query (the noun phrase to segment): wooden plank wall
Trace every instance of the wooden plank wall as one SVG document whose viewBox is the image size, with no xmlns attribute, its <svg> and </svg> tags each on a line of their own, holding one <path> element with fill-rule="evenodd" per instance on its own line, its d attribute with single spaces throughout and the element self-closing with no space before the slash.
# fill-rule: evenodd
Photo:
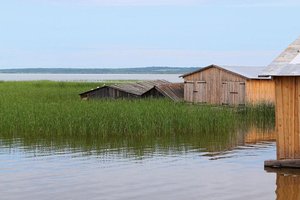
<svg viewBox="0 0 300 200">
<path fill-rule="evenodd" d="M 215 67 L 211 67 L 203 71 L 189 75 L 184 78 L 185 82 L 184 99 L 189 102 L 206 102 L 210 104 L 223 104 L 236 105 L 248 103 L 255 104 L 263 102 L 274 103 L 275 101 L 275 80 L 265 80 L 253 79 L 249 80 L 233 73 Z M 235 96 L 234 92 L 238 93 Z"/>
<path fill-rule="evenodd" d="M 251 79 L 246 82 L 246 102 L 252 104 L 260 103 L 263 102 L 274 103 L 275 101 L 275 81 L 273 80 L 257 80 Z"/>
<path fill-rule="evenodd" d="M 207 85 L 206 81 L 195 81 L 193 85 L 193 90 L 194 88 L 193 95 L 193 102 L 203 103 L 207 103 Z"/>
<path fill-rule="evenodd" d="M 109 92 L 109 88 L 108 87 L 104 87 L 102 88 L 101 88 L 97 90 L 95 90 L 87 94 L 87 98 L 89 99 L 98 98 L 104 98 L 108 96 Z"/>
<path fill-rule="evenodd" d="M 247 80 L 246 79 L 242 77 L 226 71 L 215 67 L 211 67 L 203 71 L 189 75 L 184 78 L 186 85 L 185 83 L 185 100 L 191 102 L 196 98 L 193 98 L 194 92 L 190 92 L 194 90 L 192 88 L 191 90 L 192 84 L 192 83 L 198 81 L 199 83 L 203 83 L 205 82 L 206 84 L 205 89 L 203 85 L 203 96 L 204 94 L 206 100 L 205 101 L 210 104 L 222 104 L 221 98 L 222 94 L 222 83 L 226 81 L 240 82 L 244 82 Z M 187 88 L 188 90 L 187 92 L 186 90 Z"/>
<path fill-rule="evenodd" d="M 193 97 L 194 83 L 190 81 L 186 81 L 184 84 L 184 100 L 187 102 L 193 102 Z"/>
<path fill-rule="evenodd" d="M 132 94 L 122 91 L 112 88 L 108 87 L 104 87 L 97 90 L 93 91 L 89 93 L 85 96 L 86 99 L 90 99 L 107 98 L 111 98 L 115 99 L 120 98 L 139 98 L 140 96 Z"/>
<path fill-rule="evenodd" d="M 150 90 L 146 93 L 142 95 L 142 98 L 164 98 L 164 95 L 161 93 L 155 88 L 154 88 Z"/>
<path fill-rule="evenodd" d="M 225 81 L 227 82 L 223 82 L 222 86 L 223 86 L 222 103 L 222 104 L 237 105 L 244 105 L 245 103 L 245 82 Z"/>
<path fill-rule="evenodd" d="M 300 98 L 300 77 L 275 77 L 275 86 L 276 102 L 275 100 L 276 108 L 276 121 L 277 143 L 277 160 L 286 159 L 300 159 L 300 135 L 299 120 L 300 104 L 299 106 Z"/>
</svg>

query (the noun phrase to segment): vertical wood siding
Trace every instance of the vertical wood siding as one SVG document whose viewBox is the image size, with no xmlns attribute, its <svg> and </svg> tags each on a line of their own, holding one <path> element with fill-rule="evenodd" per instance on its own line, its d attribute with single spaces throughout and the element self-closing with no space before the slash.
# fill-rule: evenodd
<svg viewBox="0 0 300 200">
<path fill-rule="evenodd" d="M 239 104 L 245 97 L 239 97 L 241 92 L 243 96 L 243 92 L 244 93 L 243 89 L 239 89 L 238 83 L 245 83 L 246 79 L 242 77 L 214 67 L 212 67 L 205 70 L 185 77 L 185 86 L 184 99 L 189 102 L 201 103 L 218 104 Z M 227 84 L 226 87 L 223 83 Z M 237 91 L 230 91 L 235 90 Z"/>
<path fill-rule="evenodd" d="M 273 103 L 275 102 L 275 81 L 273 80 L 255 80 L 251 79 L 253 80 L 248 80 L 246 84 L 246 101 L 249 103 L 254 104 L 262 102 L 266 102 Z"/>
<path fill-rule="evenodd" d="M 300 104 L 299 106 L 300 98 L 300 77 L 275 77 L 276 107 L 276 121 L 277 143 L 277 159 L 300 159 L 300 135 L 299 120 Z"/>
<path fill-rule="evenodd" d="M 154 88 L 150 90 L 146 93 L 142 95 L 142 98 L 163 98 L 164 96 L 164 95 Z"/>
<path fill-rule="evenodd" d="M 132 94 L 122 91 L 113 88 L 105 87 L 104 87 L 97 90 L 91 92 L 85 95 L 84 98 L 89 99 L 107 98 L 111 98 L 115 99 L 120 98 L 137 98 L 140 96 Z"/>
<path fill-rule="evenodd" d="M 202 103 L 206 102 L 210 104 L 238 105 L 243 105 L 247 103 L 256 104 L 262 102 L 267 102 L 274 103 L 275 99 L 275 80 L 253 80 L 255 79 L 248 80 L 245 78 L 236 74 L 214 67 L 212 67 L 202 71 L 184 77 L 185 83 L 184 99 L 189 102 Z"/>
<path fill-rule="evenodd" d="M 188 102 L 193 102 L 193 97 L 194 83 L 192 82 L 188 82 L 190 81 L 184 83 L 184 100 Z"/>
<path fill-rule="evenodd" d="M 222 92 L 221 99 L 222 105 L 244 105 L 245 103 L 245 82 L 244 82 L 225 81 L 222 84 Z"/>
<path fill-rule="evenodd" d="M 244 82 L 239 82 L 238 89 L 239 96 L 238 103 L 240 105 L 245 105 L 246 101 L 246 83 Z"/>
<path fill-rule="evenodd" d="M 208 102 L 207 101 L 207 85 L 205 81 L 195 81 L 194 84 L 193 98 L 193 102 L 204 103 Z"/>
</svg>

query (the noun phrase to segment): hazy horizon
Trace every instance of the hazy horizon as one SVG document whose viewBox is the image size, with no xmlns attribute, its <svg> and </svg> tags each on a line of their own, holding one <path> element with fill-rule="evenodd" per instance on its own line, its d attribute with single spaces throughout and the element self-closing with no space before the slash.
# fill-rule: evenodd
<svg viewBox="0 0 300 200">
<path fill-rule="evenodd" d="M 175 66 L 177 67 L 169 66 L 148 66 L 132 67 L 128 66 L 118 67 L 58 67 L 54 66 L 52 67 L 10 67 L 4 68 L 6 67 L 0 67 L 0 70 L 9 69 L 132 69 L 136 68 L 140 69 L 147 68 L 196 68 L 199 66 Z"/>
</svg>

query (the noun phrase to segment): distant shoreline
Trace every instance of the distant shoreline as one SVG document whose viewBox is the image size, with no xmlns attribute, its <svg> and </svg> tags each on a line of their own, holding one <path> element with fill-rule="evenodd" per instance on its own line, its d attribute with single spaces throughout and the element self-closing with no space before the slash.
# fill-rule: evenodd
<svg viewBox="0 0 300 200">
<path fill-rule="evenodd" d="M 39 81 L 43 80 L 50 81 L 76 82 L 101 82 L 105 81 L 134 80 L 154 80 L 161 79 L 166 80 L 170 82 L 183 82 L 182 78 L 178 77 L 183 73 L 177 74 L 62 74 L 32 73 L 0 73 L 0 81 Z"/>
<path fill-rule="evenodd" d="M 142 67 L 138 68 L 85 68 L 31 68 L 24 68 L 4 69 L 0 69 L 0 73 L 3 74 L 182 74 L 193 71 L 200 68 L 192 67 Z"/>
</svg>

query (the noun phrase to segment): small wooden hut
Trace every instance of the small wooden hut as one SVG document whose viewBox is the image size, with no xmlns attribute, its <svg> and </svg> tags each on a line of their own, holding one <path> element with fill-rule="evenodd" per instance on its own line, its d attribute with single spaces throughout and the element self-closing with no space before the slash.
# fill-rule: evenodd
<svg viewBox="0 0 300 200">
<path fill-rule="evenodd" d="M 277 162 L 265 162 L 266 166 L 278 165 L 282 166 L 291 165 L 290 158 L 295 168 L 296 167 L 300 167 L 300 38 L 299 38 L 294 42 L 268 66 L 262 75 L 265 76 L 272 76 L 275 81 L 276 107 L 276 121 L 277 143 Z"/>
<path fill-rule="evenodd" d="M 94 99 L 106 98 L 110 99 L 129 98 L 145 98 L 149 97 L 158 98 L 165 98 L 163 97 L 169 98 L 175 101 L 179 101 L 183 100 L 183 83 L 171 83 L 167 81 L 163 80 L 155 80 L 153 81 L 142 81 L 134 83 L 130 83 L 118 84 L 108 85 L 91 90 L 80 94 L 81 99 L 85 100 Z"/>
<path fill-rule="evenodd" d="M 266 77 L 259 77 L 258 75 L 263 72 L 264 67 L 249 67 L 227 66 L 210 65 L 193 72 L 182 75 L 184 82 L 184 100 L 188 102 L 227 105 L 244 105 L 248 103 L 254 104 L 262 102 L 266 102 L 273 103 L 275 98 L 275 90 L 274 81 Z"/>
</svg>

